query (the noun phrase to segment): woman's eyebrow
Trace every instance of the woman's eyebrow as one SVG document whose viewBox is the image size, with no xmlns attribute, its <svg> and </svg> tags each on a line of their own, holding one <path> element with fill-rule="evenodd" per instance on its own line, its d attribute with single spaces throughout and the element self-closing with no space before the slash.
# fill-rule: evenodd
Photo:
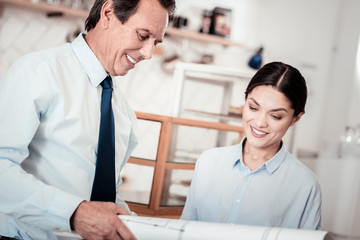
<svg viewBox="0 0 360 240">
<path fill-rule="evenodd" d="M 251 100 L 258 106 L 260 106 L 260 104 L 253 98 L 249 98 L 249 100 Z"/>
<path fill-rule="evenodd" d="M 289 111 L 285 108 L 277 108 L 275 109 L 270 110 L 273 112 L 283 111 L 287 112 Z M 249 100 L 251 100 L 258 106 L 260 106 L 260 104 L 253 98 L 249 98 Z"/>
<path fill-rule="evenodd" d="M 270 110 L 274 112 L 283 111 L 288 112 L 287 109 L 283 108 L 279 108 L 275 109 Z"/>
</svg>

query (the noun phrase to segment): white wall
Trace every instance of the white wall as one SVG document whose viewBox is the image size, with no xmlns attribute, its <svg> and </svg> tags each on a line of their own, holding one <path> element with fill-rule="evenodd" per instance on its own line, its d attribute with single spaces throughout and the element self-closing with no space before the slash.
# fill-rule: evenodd
<svg viewBox="0 0 360 240">
<path fill-rule="evenodd" d="M 359 57 L 359 53 L 360 17 L 359 11 L 360 9 L 360 1 L 352 0 L 341 1 L 340 8 L 340 16 L 336 31 L 336 42 L 335 49 L 328 74 L 328 89 L 326 97 L 326 105 L 324 109 L 324 116 L 321 120 L 323 123 L 323 132 L 321 132 L 323 142 L 336 140 L 344 131 L 346 125 L 360 124 L 359 95 L 360 88 L 359 85 L 360 80 L 359 71 L 360 66 Z"/>
<path fill-rule="evenodd" d="M 332 0 L 328 1 L 324 0 L 313 1 L 309 0 L 301 1 L 295 1 L 277 0 L 275 1 L 257 1 L 258 14 L 262 20 L 259 24 L 259 38 L 262 39 L 267 50 L 265 58 L 268 61 L 278 60 L 286 62 L 298 68 L 303 74 L 307 80 L 309 95 L 306 109 L 306 113 L 302 119 L 296 126 L 296 131 L 295 138 L 296 149 L 304 149 L 308 151 L 318 151 L 320 146 L 321 138 L 320 134 L 321 130 L 323 111 L 325 104 L 324 99 L 326 92 L 327 79 L 332 50 L 334 44 L 335 30 L 335 26 L 337 26 L 337 9 L 338 0 Z"/>
<path fill-rule="evenodd" d="M 351 99 L 349 109 L 348 119 L 347 121 L 348 125 L 353 126 L 359 126 L 360 120 L 360 111 L 358 110 L 360 101 L 360 33 L 359 36 L 359 44 L 357 50 L 357 54 L 356 58 L 354 75 L 353 82 L 353 86 L 351 93 Z"/>
<path fill-rule="evenodd" d="M 84 20 L 73 18 L 68 18 L 68 19 L 59 17 L 47 18 L 45 13 L 34 11 L 27 11 L 26 9 L 9 6 L 5 6 L 2 10 L 0 5 L 0 78 L 3 76 L 15 60 L 26 53 L 50 47 L 57 46 L 66 42 L 66 36 L 72 32 L 78 27 L 82 28 Z"/>
</svg>

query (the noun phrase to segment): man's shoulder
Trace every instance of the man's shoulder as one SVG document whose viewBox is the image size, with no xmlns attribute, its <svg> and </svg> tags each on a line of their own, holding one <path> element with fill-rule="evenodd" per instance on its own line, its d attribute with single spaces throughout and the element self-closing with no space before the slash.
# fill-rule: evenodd
<svg viewBox="0 0 360 240">
<path fill-rule="evenodd" d="M 60 46 L 48 48 L 28 53 L 21 57 L 17 60 L 17 63 L 20 64 L 26 63 L 27 64 L 31 63 L 31 65 L 38 65 L 43 63 L 50 62 L 55 59 L 58 60 L 64 58 L 70 57 L 74 55 L 71 48 L 69 43 L 67 43 Z"/>
</svg>

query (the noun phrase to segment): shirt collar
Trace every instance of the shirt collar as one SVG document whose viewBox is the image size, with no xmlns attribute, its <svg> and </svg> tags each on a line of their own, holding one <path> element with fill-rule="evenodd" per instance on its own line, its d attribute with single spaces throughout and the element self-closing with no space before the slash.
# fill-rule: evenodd
<svg viewBox="0 0 360 240">
<path fill-rule="evenodd" d="M 287 152 L 284 144 L 281 141 L 281 145 L 282 145 L 280 149 L 275 155 L 274 157 L 269 160 L 265 163 L 266 168 L 268 171 L 268 172 L 272 174 L 273 173 L 277 170 L 284 160 L 287 154 Z"/>
<path fill-rule="evenodd" d="M 284 160 L 286 156 L 287 153 L 285 145 L 281 141 L 281 147 L 279 151 L 275 154 L 275 156 L 270 159 L 260 167 L 257 171 L 258 171 L 264 168 L 271 174 L 275 172 L 279 167 Z M 249 169 L 244 165 L 242 155 L 243 149 L 243 145 L 246 140 L 245 136 L 241 141 L 239 145 L 240 150 L 234 160 L 233 166 L 239 165 L 240 170 L 245 170 Z"/>
<path fill-rule="evenodd" d="M 76 56 L 83 67 L 85 71 L 88 76 L 90 82 L 93 87 L 97 87 L 106 77 L 108 74 L 98 59 L 85 41 L 83 33 L 80 33 L 78 37 L 71 43 L 71 46 Z"/>
<path fill-rule="evenodd" d="M 242 156 L 243 148 L 243 144 L 245 140 L 246 142 L 246 137 L 243 137 L 243 138 L 239 144 L 238 143 L 239 149 L 239 150 L 236 154 L 235 158 L 234 159 L 233 166 L 239 165 L 240 170 L 244 170 L 246 167 L 243 162 Z"/>
</svg>

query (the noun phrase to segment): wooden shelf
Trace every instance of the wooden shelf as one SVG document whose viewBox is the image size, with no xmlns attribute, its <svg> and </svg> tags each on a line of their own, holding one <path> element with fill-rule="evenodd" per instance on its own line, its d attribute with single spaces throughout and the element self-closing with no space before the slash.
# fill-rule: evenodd
<svg viewBox="0 0 360 240">
<path fill-rule="evenodd" d="M 228 114 L 221 114 L 208 112 L 195 110 L 191 109 L 185 109 L 181 112 L 184 114 L 188 113 L 191 114 L 202 117 L 206 117 L 210 118 L 215 119 L 226 121 L 235 121 L 241 123 L 242 121 L 242 115 Z"/>
<path fill-rule="evenodd" d="M 234 42 L 224 37 L 213 35 L 189 31 L 181 29 L 169 27 L 166 32 L 169 36 L 182 38 L 203 42 L 219 44 L 225 46 L 229 46 L 246 47 L 244 44 L 240 43 Z"/>
<path fill-rule="evenodd" d="M 0 0 L 0 5 L 9 5 L 26 8 L 38 11 L 49 13 L 59 13 L 71 17 L 76 17 L 86 19 L 89 13 L 87 10 L 75 9 L 69 7 L 58 5 L 48 4 L 44 2 L 39 2 L 28 0 Z M 224 37 L 194 32 L 176 28 L 169 27 L 166 31 L 166 34 L 171 37 L 174 37 L 186 39 L 203 42 L 219 44 L 224 46 L 228 46 L 247 47 L 241 43 L 234 42 Z"/>
<path fill-rule="evenodd" d="M 60 13 L 67 16 L 73 17 L 77 17 L 86 19 L 87 17 L 89 12 L 87 10 L 75 9 L 68 7 L 57 5 L 48 4 L 44 2 L 33 2 L 29 0 L 0 0 L 0 4 L 5 5 L 10 5 L 39 11 L 43 12 L 52 13 Z"/>
</svg>

